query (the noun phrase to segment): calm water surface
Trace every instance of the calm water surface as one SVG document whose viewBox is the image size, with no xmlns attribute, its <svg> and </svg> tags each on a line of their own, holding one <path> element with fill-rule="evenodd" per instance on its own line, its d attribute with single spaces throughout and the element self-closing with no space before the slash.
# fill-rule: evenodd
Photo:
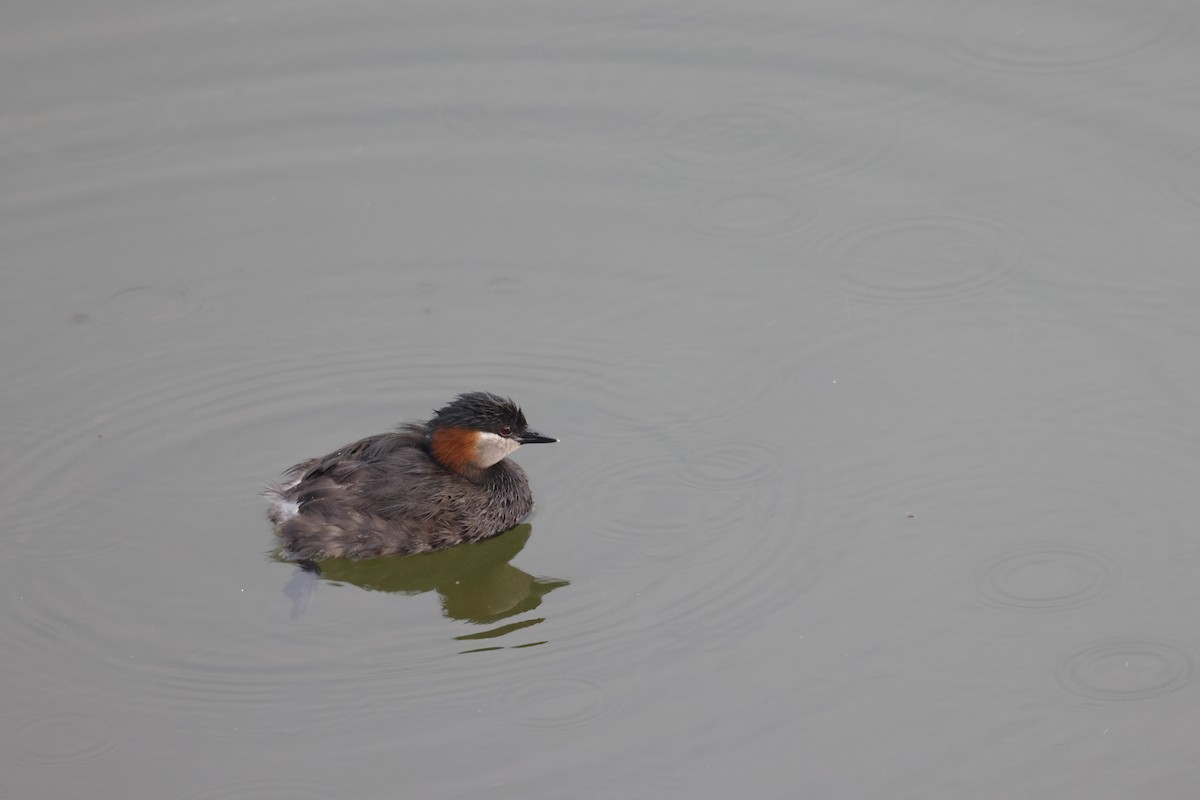
<svg viewBox="0 0 1200 800">
<path fill-rule="evenodd" d="M 10 2 L 0 34 L 0 342 L 7 377 L 0 385 L 0 796 L 18 798 L 729 798 L 1187 798 L 1199 793 L 1200 438 L 1195 423 L 1200 390 L 1200 7 L 1186 3 L 920 1 L 829 3 L 426 4 L 298 2 L 175 4 Z M 298 592 L 294 565 L 276 560 L 259 490 L 292 463 L 416 417 L 474 388 L 511 394 L 559 445 L 519 452 L 540 503 L 528 525 L 486 543 L 428 557 L 330 566 L 309 597 Z"/>
</svg>

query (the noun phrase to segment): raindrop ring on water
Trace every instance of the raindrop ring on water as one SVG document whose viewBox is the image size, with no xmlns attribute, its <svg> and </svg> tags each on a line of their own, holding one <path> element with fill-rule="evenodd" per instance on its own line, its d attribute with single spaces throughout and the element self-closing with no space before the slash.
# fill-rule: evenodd
<svg viewBox="0 0 1200 800">
<path fill-rule="evenodd" d="M 1109 66 L 1163 44 L 1178 33 L 1169 0 L 1154 0 L 1148 8 L 1136 8 L 1117 3 L 1099 3 L 1083 26 L 1078 14 L 1040 2 L 992 3 L 985 0 L 945 0 L 930 7 L 937 16 L 936 22 L 945 32 L 940 39 L 941 48 L 950 58 L 986 70 L 1008 71 L 1061 72 Z"/>
<path fill-rule="evenodd" d="M 111 757 L 120 749 L 121 741 L 104 718 L 95 715 L 72 712 L 53 712 L 29 718 L 17 724 L 14 730 L 12 743 L 6 748 L 15 759 L 23 763 L 57 768 L 95 762 Z"/>
<path fill-rule="evenodd" d="M 761 486 L 772 480 L 783 466 L 783 458 L 778 449 L 769 442 L 752 440 L 738 440 L 722 442 L 706 442 L 703 448 L 694 453 L 683 466 L 679 474 L 681 482 L 701 489 L 731 489 Z"/>
<path fill-rule="evenodd" d="M 539 728 L 570 728 L 592 723 L 612 709 L 613 701 L 601 683 L 591 679 L 574 676 L 532 680 L 509 687 L 497 698 L 497 709 L 504 717 L 523 726 Z"/>
<path fill-rule="evenodd" d="M 1090 603 L 1110 593 L 1120 581 L 1120 570 L 1116 563 L 1099 552 L 1073 545 L 1046 544 L 1026 546 L 988 560 L 976 572 L 974 578 L 979 593 L 987 602 L 1001 607 L 1031 610 L 1063 610 Z"/>
<path fill-rule="evenodd" d="M 1055 680 L 1060 687 L 1069 693 L 1086 699 L 1106 701 L 1131 701 L 1144 700 L 1178 691 L 1194 681 L 1196 669 L 1194 656 L 1181 646 L 1166 640 L 1132 638 L 1128 639 L 1119 638 L 1084 644 L 1070 651 L 1060 658 L 1055 670 Z"/>
<path fill-rule="evenodd" d="M 810 185 L 836 180 L 878 164 L 890 154 L 894 140 L 885 122 L 888 97 L 872 86 L 856 82 L 842 82 L 811 79 L 774 87 L 757 84 L 718 87 L 698 96 L 670 103 L 650 120 L 645 135 L 655 149 L 652 158 L 657 167 L 687 182 L 724 177 L 741 181 L 754 172 L 778 180 L 781 176 Z"/>
<path fill-rule="evenodd" d="M 702 234 L 720 239 L 743 240 L 767 239 L 789 234 L 807 225 L 816 217 L 817 211 L 815 204 L 807 200 L 798 201 L 791 196 L 795 193 L 781 187 L 748 185 L 727 189 L 706 195 L 694 204 L 688 219 L 692 228 Z"/>
<path fill-rule="evenodd" d="M 167 287 L 151 285 L 138 285 L 113 293 L 96 304 L 93 317 L 103 321 L 122 324 L 151 325 L 170 323 L 191 315 L 202 308 L 203 304 L 195 293 L 184 287 Z"/>
<path fill-rule="evenodd" d="M 1018 231 L 1002 219 L 948 212 L 923 215 L 897 216 L 866 220 L 818 246 L 825 259 L 835 267 L 839 289 L 849 296 L 866 302 L 889 303 L 915 303 L 942 302 L 994 292 L 1008 284 L 1021 267 L 1023 243 Z"/>
<path fill-rule="evenodd" d="M 320 780 L 273 774 L 266 777 L 257 777 L 228 780 L 201 788 L 182 796 L 186 800 L 304 800 L 322 798 L 355 797 L 363 796 L 340 779 L 336 784 Z"/>
<path fill-rule="evenodd" d="M 24 105 L 18 104 L 10 116 L 8 140 L 16 154 L 34 163 L 48 167 L 77 165 L 110 166 L 155 156 L 173 146 L 177 137 L 175 125 L 162 104 L 153 98 L 137 94 L 103 89 L 94 93 L 54 98 L 40 98 Z"/>
</svg>

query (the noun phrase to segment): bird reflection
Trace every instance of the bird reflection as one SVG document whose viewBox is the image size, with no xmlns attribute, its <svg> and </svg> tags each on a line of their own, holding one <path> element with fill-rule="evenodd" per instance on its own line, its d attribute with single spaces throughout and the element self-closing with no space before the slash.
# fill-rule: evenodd
<svg viewBox="0 0 1200 800">
<path fill-rule="evenodd" d="M 534 577 L 509 563 L 524 547 L 532 531 L 530 524 L 521 524 L 498 536 L 440 551 L 415 555 L 361 560 L 331 559 L 318 562 L 301 562 L 283 592 L 293 601 L 292 618 L 302 615 L 320 581 L 355 585 L 367 590 L 415 595 L 434 590 L 440 594 L 444 616 L 480 624 L 487 624 L 537 608 L 545 594 L 570 582 L 560 579 Z M 475 633 L 463 638 L 488 638 L 525 625 L 517 622 L 492 632 Z"/>
</svg>

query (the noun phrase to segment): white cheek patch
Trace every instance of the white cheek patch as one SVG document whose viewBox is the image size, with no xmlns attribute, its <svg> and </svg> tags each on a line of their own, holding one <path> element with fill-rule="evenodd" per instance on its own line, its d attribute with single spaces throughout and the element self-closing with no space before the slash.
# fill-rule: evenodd
<svg viewBox="0 0 1200 800">
<path fill-rule="evenodd" d="M 521 445 L 517 441 L 488 432 L 480 432 L 477 439 L 475 463 L 482 468 L 487 468 L 497 463 L 516 450 Z"/>
</svg>

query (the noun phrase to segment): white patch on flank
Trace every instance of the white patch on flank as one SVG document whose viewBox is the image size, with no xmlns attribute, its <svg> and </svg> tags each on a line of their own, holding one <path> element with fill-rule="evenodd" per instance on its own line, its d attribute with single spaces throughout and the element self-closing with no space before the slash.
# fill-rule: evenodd
<svg viewBox="0 0 1200 800">
<path fill-rule="evenodd" d="M 296 516 L 299 512 L 299 506 L 297 502 L 283 499 L 284 498 L 276 497 L 272 504 L 275 515 L 280 521 L 286 520 Z"/>
<path fill-rule="evenodd" d="M 495 464 L 516 450 L 521 445 L 517 441 L 488 432 L 479 432 L 477 438 L 475 463 L 482 468 L 486 468 Z"/>
</svg>

